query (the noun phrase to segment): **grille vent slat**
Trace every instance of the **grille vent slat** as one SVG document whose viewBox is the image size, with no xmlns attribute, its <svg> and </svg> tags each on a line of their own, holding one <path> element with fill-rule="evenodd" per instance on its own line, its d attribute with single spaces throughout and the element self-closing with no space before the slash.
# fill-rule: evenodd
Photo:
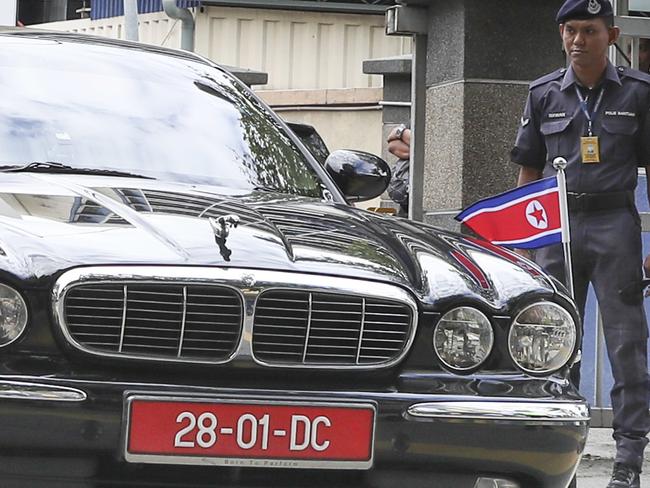
<svg viewBox="0 0 650 488">
<path fill-rule="evenodd" d="M 75 346 L 93 354 L 117 357 L 153 359 L 164 361 L 223 363 L 232 359 L 242 339 L 244 330 L 244 308 L 241 291 L 229 285 L 149 280 L 120 281 L 110 276 L 106 282 L 78 283 L 66 288 L 60 313 L 61 324 Z M 412 306 L 407 299 L 363 295 L 363 291 L 342 291 L 324 292 L 288 286 L 284 288 L 265 288 L 255 299 L 252 320 L 251 350 L 257 360 L 269 366 L 320 368 L 352 367 L 370 368 L 390 365 L 403 356 L 413 337 L 415 322 Z"/>
<path fill-rule="evenodd" d="M 102 284 L 79 285 L 70 289 L 65 298 L 64 311 L 65 322 L 72 339 L 83 347 L 97 354 L 125 355 L 159 359 L 218 362 L 226 360 L 235 352 L 240 340 L 243 322 L 243 306 L 240 296 L 235 290 L 226 287 L 186 284 L 108 283 Z"/>
<path fill-rule="evenodd" d="M 253 352 L 258 359 L 269 364 L 292 365 L 373 366 L 390 362 L 402 354 L 407 344 L 413 320 L 411 309 L 405 304 L 376 298 L 342 294 L 287 290 L 271 290 L 261 294 L 257 301 L 253 330 Z M 292 312 L 288 317 L 287 309 Z"/>
</svg>

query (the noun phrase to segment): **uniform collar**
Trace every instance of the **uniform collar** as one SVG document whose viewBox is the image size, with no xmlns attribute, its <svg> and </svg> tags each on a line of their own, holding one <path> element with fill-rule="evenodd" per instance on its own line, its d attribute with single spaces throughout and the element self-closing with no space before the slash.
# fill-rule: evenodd
<svg viewBox="0 0 650 488">
<path fill-rule="evenodd" d="M 603 80 L 612 82 L 618 85 L 622 85 L 620 78 L 616 69 L 611 62 L 608 61 Z M 575 84 L 580 85 L 573 70 L 571 66 L 569 66 L 565 73 L 560 90 L 563 91 Z"/>
</svg>

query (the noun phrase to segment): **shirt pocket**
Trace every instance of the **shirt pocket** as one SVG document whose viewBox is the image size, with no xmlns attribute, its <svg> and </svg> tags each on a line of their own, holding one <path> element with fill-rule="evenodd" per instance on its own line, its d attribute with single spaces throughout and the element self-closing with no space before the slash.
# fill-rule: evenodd
<svg viewBox="0 0 650 488">
<path fill-rule="evenodd" d="M 600 138 L 601 154 L 602 161 L 636 162 L 634 139 L 637 133 L 639 126 L 637 118 L 627 117 L 609 118 L 605 117 L 602 122 L 602 127 L 603 131 Z"/>
<path fill-rule="evenodd" d="M 569 118 L 542 122 L 540 130 L 544 137 L 546 148 L 548 161 L 553 161 L 554 158 L 561 156 L 568 159 L 575 150 L 575 144 L 568 135 L 568 129 L 573 119 Z"/>
</svg>

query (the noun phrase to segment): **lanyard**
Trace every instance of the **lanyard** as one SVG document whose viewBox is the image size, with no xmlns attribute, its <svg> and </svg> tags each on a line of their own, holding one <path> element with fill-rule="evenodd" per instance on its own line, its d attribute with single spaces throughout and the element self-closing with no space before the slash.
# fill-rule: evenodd
<svg viewBox="0 0 650 488">
<path fill-rule="evenodd" d="M 576 93 L 580 102 L 580 107 L 584 114 L 588 122 L 588 134 L 590 137 L 593 136 L 592 129 L 593 117 L 596 115 L 602 101 L 604 94 L 606 88 L 602 87 L 599 94 L 596 102 L 591 113 L 589 112 L 587 104 L 590 97 L 584 98 L 577 85 L 574 85 Z"/>
</svg>

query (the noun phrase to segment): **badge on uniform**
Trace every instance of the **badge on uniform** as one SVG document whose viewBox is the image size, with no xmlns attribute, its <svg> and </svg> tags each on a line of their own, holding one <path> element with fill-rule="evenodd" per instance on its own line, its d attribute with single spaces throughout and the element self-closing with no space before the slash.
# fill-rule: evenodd
<svg viewBox="0 0 650 488">
<path fill-rule="evenodd" d="M 596 136 L 590 136 L 588 137 L 581 137 L 581 147 L 582 163 L 600 163 L 599 150 L 599 138 Z"/>
</svg>

